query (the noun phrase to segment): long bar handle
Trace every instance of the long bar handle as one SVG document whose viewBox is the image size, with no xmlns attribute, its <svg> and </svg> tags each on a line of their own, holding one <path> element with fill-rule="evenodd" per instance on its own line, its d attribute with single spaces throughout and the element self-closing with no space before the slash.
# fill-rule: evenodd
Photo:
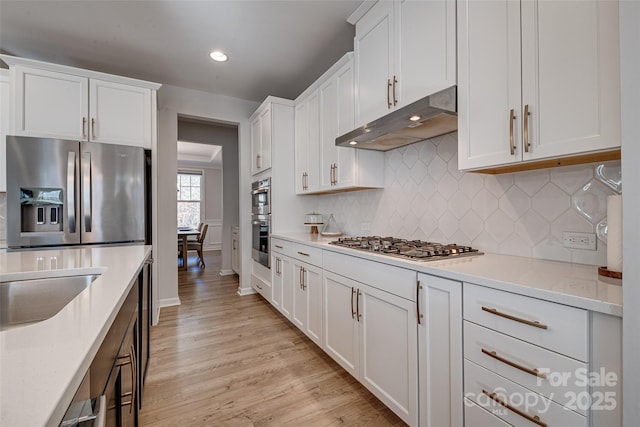
<svg viewBox="0 0 640 427">
<path fill-rule="evenodd" d="M 83 189 L 84 207 L 83 205 L 84 212 L 85 232 L 92 232 L 92 192 L 91 185 L 92 187 L 91 164 L 91 152 L 84 152 L 83 175 Z"/>
<path fill-rule="evenodd" d="M 275 245 L 275 247 L 279 249 L 283 249 L 284 248 L 280 245 Z"/>
<path fill-rule="evenodd" d="M 91 118 L 91 127 L 92 139 L 94 139 L 96 138 L 95 133 L 95 118 Z"/>
<path fill-rule="evenodd" d="M 130 413 L 132 413 L 134 406 L 135 399 L 137 388 L 137 359 L 136 350 L 134 345 L 132 342 L 130 351 L 131 359 L 131 370 L 132 392 L 132 399 L 131 397 L 132 404 L 130 408 Z"/>
<path fill-rule="evenodd" d="M 521 318 L 504 313 L 500 312 L 493 308 L 489 308 L 482 305 L 482 310 L 489 313 L 511 320 L 531 326 L 545 330 L 548 329 L 548 326 L 537 321 L 533 321 Z"/>
<path fill-rule="evenodd" d="M 533 369 L 525 367 L 521 365 L 498 355 L 496 351 L 492 351 L 482 348 L 482 353 L 499 361 L 505 364 L 520 370 L 536 377 L 546 379 L 545 374 L 539 372 L 537 368 L 533 368 Z"/>
<path fill-rule="evenodd" d="M 518 415 L 528 420 L 529 421 L 542 427 L 547 427 L 546 423 L 540 420 L 539 416 L 532 416 L 514 407 L 503 401 L 497 397 L 496 393 L 490 393 L 484 389 L 482 389 L 482 393 L 500 405 L 508 409 Z"/>
<path fill-rule="evenodd" d="M 356 312 L 354 310 L 354 295 L 356 292 L 355 288 L 353 286 L 351 289 L 351 313 L 352 319 L 355 319 Z"/>
<path fill-rule="evenodd" d="M 390 97 L 390 90 L 392 86 L 391 80 L 389 79 L 388 78 L 387 85 L 387 99 L 388 109 L 390 109 L 392 105 Z"/>
<path fill-rule="evenodd" d="M 393 77 L 393 105 L 395 106 L 397 105 L 396 90 L 396 86 L 398 82 L 398 81 L 395 74 Z"/>
<path fill-rule="evenodd" d="M 304 290 L 304 268 L 302 267 L 300 267 L 299 274 L 299 287 Z"/>
<path fill-rule="evenodd" d="M 256 156 L 256 169 L 261 169 L 261 164 L 260 159 L 261 161 L 261 156 L 262 155 L 258 154 Z"/>
<path fill-rule="evenodd" d="M 516 118 L 514 109 L 511 109 L 509 115 L 510 115 L 509 120 L 509 145 L 510 153 L 511 155 L 515 155 L 514 135 L 514 122 Z"/>
<path fill-rule="evenodd" d="M 311 256 L 307 253 L 303 253 L 305 252 L 298 251 L 297 253 L 304 256 L 308 257 Z"/>
<path fill-rule="evenodd" d="M 422 322 L 423 315 L 420 310 L 420 290 L 422 289 L 422 285 L 420 281 L 418 279 L 416 289 L 416 302 L 417 318 L 417 322 L 419 326 Z"/>
<path fill-rule="evenodd" d="M 357 320 L 359 323 L 362 316 L 362 314 L 360 314 L 359 305 L 359 301 L 361 293 L 360 289 L 357 290 L 356 299 L 356 314 Z"/>
<path fill-rule="evenodd" d="M 523 143 L 525 152 L 529 152 L 529 146 L 530 148 L 529 139 L 529 133 L 528 129 L 529 125 L 529 117 L 531 113 L 529 111 L 529 106 L 527 103 L 524 107 L 523 122 L 523 135 L 524 141 Z"/>
<path fill-rule="evenodd" d="M 86 121 L 87 121 L 86 117 L 83 116 L 82 119 L 82 138 L 84 139 L 86 136 Z"/>
<path fill-rule="evenodd" d="M 68 152 L 67 179 L 67 188 L 66 192 L 67 196 L 67 211 L 69 227 L 69 233 L 76 233 L 76 207 L 75 198 L 76 188 L 75 184 L 76 166 L 76 152 Z"/>
</svg>

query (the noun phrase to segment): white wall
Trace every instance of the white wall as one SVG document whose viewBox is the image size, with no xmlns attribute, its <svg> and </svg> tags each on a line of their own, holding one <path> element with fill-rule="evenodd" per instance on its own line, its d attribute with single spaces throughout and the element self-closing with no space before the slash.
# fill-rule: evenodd
<svg viewBox="0 0 640 427">
<path fill-rule="evenodd" d="M 625 398 L 623 404 L 623 426 L 637 425 L 640 418 L 640 357 L 640 270 L 640 199 L 640 169 L 637 164 L 640 157 L 640 128 L 638 124 L 640 117 L 640 85 L 637 80 L 640 74 L 640 1 L 620 1 L 621 59 L 622 158 L 623 176 L 626 183 L 623 196 L 623 283 L 623 394 Z"/>
<path fill-rule="evenodd" d="M 159 115 L 158 120 L 159 133 L 158 138 L 158 216 L 157 220 L 158 236 L 157 242 L 158 246 L 156 257 L 158 264 L 158 298 L 161 306 L 179 303 L 178 295 L 175 241 L 175 231 L 177 227 L 175 191 L 161 191 L 165 188 L 175 188 L 177 166 L 178 115 L 189 117 L 209 119 L 238 125 L 239 163 L 240 178 L 239 185 L 239 224 L 242 230 L 248 230 L 250 226 L 250 200 L 249 191 L 241 191 L 250 188 L 250 171 L 249 167 L 250 151 L 250 132 L 248 118 L 258 105 L 254 102 L 188 89 L 165 85 L 160 90 L 158 94 Z M 240 287 L 250 289 L 250 233 L 241 232 L 241 264 Z M 230 230 L 223 230 L 223 244 L 230 248 Z M 230 264 L 230 254 L 227 256 Z"/>
</svg>

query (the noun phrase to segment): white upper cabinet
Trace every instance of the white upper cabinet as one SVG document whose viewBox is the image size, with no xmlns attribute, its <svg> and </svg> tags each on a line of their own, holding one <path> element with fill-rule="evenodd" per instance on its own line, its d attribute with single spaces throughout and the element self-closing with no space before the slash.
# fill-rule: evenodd
<svg viewBox="0 0 640 427">
<path fill-rule="evenodd" d="M 95 142 L 132 145 L 150 148 L 151 144 L 151 90 L 139 87 L 95 79 L 89 79 L 89 107 L 90 127 L 89 139 Z"/>
<path fill-rule="evenodd" d="M 272 126 L 271 119 L 271 105 L 267 104 L 254 113 L 251 119 L 251 145 L 252 163 L 251 170 L 254 175 L 260 172 L 267 170 L 271 168 L 271 159 L 272 137 L 271 130 Z"/>
<path fill-rule="evenodd" d="M 280 151 L 282 158 L 288 157 L 288 153 L 291 153 L 291 148 L 287 148 L 283 141 L 291 141 L 294 137 L 294 125 L 293 120 L 294 114 L 293 105 L 293 101 L 275 97 L 269 95 L 251 116 L 249 119 L 251 130 L 251 169 L 252 175 L 271 169 L 273 164 L 272 160 L 275 152 Z M 287 163 L 287 167 L 293 168 L 293 154 L 290 162 Z M 280 147 L 278 147 L 278 141 L 280 141 Z"/>
<path fill-rule="evenodd" d="M 356 82 L 356 121 L 359 125 L 363 125 L 385 115 L 393 106 L 393 87 L 394 70 L 393 63 L 394 59 L 393 2 L 384 0 L 376 3 L 356 25 L 356 34 L 354 40 L 354 47 Z"/>
<path fill-rule="evenodd" d="M 456 2 L 452 0 L 437 0 L 425 1 L 402 0 L 394 2 L 394 26 L 396 47 L 395 52 L 395 72 L 398 81 L 396 87 L 398 107 L 410 104 L 425 96 L 439 91 L 456 84 L 457 75 L 456 60 Z"/>
<path fill-rule="evenodd" d="M 309 93 L 305 96 L 296 100 L 295 115 L 295 139 L 294 143 L 295 151 L 295 184 L 296 194 L 312 193 L 317 191 L 319 187 L 319 168 L 320 144 L 320 124 L 318 91 L 316 90 Z"/>
<path fill-rule="evenodd" d="M 456 0 L 415 1 L 407 0 L 380 0 L 356 21 L 356 33 L 354 41 L 356 104 L 355 125 L 360 126 L 379 118 L 396 108 L 401 107 L 456 83 L 456 20 L 455 16 Z"/>
<path fill-rule="evenodd" d="M 335 138 L 354 129 L 354 91 L 353 54 L 347 53 L 300 96 L 296 99 L 295 128 L 295 172 L 296 194 L 307 194 L 335 192 L 360 188 L 381 188 L 384 184 L 384 153 L 343 147 L 335 147 Z"/>
<path fill-rule="evenodd" d="M 7 70 L 3 69 L 0 69 L 0 192 L 6 192 L 6 135 L 10 133 L 10 91 L 9 74 Z"/>
<path fill-rule="evenodd" d="M 153 83 L 85 70 L 3 55 L 2 59 L 10 65 L 12 88 L 13 127 L 12 132 L 17 135 L 119 144 L 151 148 L 154 133 L 156 92 L 160 85 Z"/>
<path fill-rule="evenodd" d="M 88 81 L 86 77 L 19 66 L 13 69 L 15 80 L 15 134 L 24 136 L 45 137 L 88 141 L 88 136 L 89 110 Z"/>
<path fill-rule="evenodd" d="M 553 2 L 525 0 L 521 1 L 475 1 L 461 0 L 458 4 L 458 36 L 459 168 L 469 170 L 616 150 L 620 147 L 618 4 L 614 1 Z"/>
</svg>

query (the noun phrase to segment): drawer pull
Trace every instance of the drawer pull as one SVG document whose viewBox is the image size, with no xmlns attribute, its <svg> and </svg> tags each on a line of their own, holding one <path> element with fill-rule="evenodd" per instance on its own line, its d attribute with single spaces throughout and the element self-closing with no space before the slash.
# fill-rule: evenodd
<svg viewBox="0 0 640 427">
<path fill-rule="evenodd" d="M 283 249 L 283 246 L 279 245 L 275 245 L 275 247 L 279 249 Z"/>
<path fill-rule="evenodd" d="M 303 256 L 308 256 L 306 257 L 311 256 L 307 253 L 303 253 L 305 252 L 298 251 L 297 253 Z"/>
<path fill-rule="evenodd" d="M 508 409 L 518 415 L 526 419 L 531 422 L 536 424 L 542 427 L 547 427 L 547 423 L 540 420 L 539 416 L 532 416 L 528 414 L 513 407 L 507 403 L 499 399 L 496 395 L 496 393 L 490 393 L 484 389 L 482 389 L 482 393 L 500 405 Z"/>
<path fill-rule="evenodd" d="M 513 316 L 508 314 L 502 313 L 495 309 L 482 306 L 482 310 L 492 314 L 518 322 L 531 326 L 546 330 L 548 329 L 547 325 L 541 323 L 537 321 L 533 321 L 520 318 Z"/>
<path fill-rule="evenodd" d="M 534 376 L 541 378 L 546 379 L 546 376 L 535 368 L 531 369 L 523 366 L 504 358 L 500 356 L 494 351 L 490 351 L 483 348 L 481 350 L 483 354 L 485 354 L 503 363 L 520 370 Z"/>
</svg>

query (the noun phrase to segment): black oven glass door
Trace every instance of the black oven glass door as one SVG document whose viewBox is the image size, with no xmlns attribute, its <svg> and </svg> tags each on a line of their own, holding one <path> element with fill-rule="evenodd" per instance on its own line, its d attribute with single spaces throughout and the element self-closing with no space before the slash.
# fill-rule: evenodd
<svg viewBox="0 0 640 427">
<path fill-rule="evenodd" d="M 267 215 L 254 215 L 252 222 L 252 258 L 256 261 L 270 269 L 269 245 L 270 235 L 270 221 Z"/>
</svg>

